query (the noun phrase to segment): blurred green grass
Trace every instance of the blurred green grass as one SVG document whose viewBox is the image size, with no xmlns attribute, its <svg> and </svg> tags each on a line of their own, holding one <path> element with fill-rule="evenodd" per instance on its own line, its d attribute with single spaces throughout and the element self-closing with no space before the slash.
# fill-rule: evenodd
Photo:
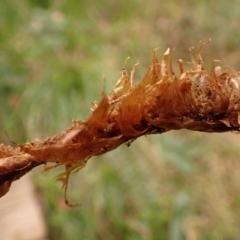
<svg viewBox="0 0 240 240">
<path fill-rule="evenodd" d="M 135 76 L 136 81 L 141 79 L 151 62 L 152 50 L 160 45 L 159 57 L 168 46 L 175 49 L 173 56 L 176 71 L 176 62 L 179 57 L 189 62 L 188 48 L 193 45 L 197 46 L 199 41 L 212 37 L 212 43 L 204 48 L 203 53 L 207 69 L 211 67 L 212 59 L 221 59 L 223 64 L 238 69 L 240 42 L 239 21 L 240 11 L 237 0 L 231 1 L 194 1 L 186 0 L 182 1 L 132 0 L 127 2 L 119 1 L 75 1 L 71 0 L 39 1 L 23 0 L 19 2 L 3 0 L 0 6 L 0 97 L 1 109 L 0 120 L 1 128 L 0 137 L 4 142 L 8 142 L 5 132 L 17 143 L 37 138 L 44 138 L 68 127 L 73 119 L 84 119 L 90 112 L 90 101 L 99 100 L 103 89 L 108 92 L 118 79 L 125 59 L 129 56 L 128 69 L 139 60 Z M 236 144 L 239 135 L 229 134 L 204 134 L 185 131 L 179 131 L 157 136 L 143 137 L 132 144 L 130 148 L 124 146 L 103 156 L 90 160 L 86 168 L 71 177 L 69 195 L 70 201 L 82 203 L 80 208 L 70 209 L 64 205 L 63 192 L 53 179 L 60 170 L 38 173 L 34 177 L 43 205 L 51 239 L 71 240 L 84 239 L 126 239 L 130 240 L 147 239 L 169 239 L 173 240 L 188 239 L 237 239 L 240 234 L 239 226 L 240 206 L 240 174 L 239 151 Z"/>
</svg>

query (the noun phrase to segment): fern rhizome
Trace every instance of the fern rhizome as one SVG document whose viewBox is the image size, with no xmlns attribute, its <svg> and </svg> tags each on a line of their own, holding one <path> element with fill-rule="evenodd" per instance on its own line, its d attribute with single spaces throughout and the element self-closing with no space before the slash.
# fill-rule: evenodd
<svg viewBox="0 0 240 240">
<path fill-rule="evenodd" d="M 207 42 L 201 42 L 198 49 L 196 59 L 193 56 L 191 47 L 190 52 L 192 70 L 185 71 L 183 61 L 178 61 L 180 71 L 179 76 L 175 75 L 172 68 L 170 48 L 164 53 L 161 61 L 157 60 L 156 51 L 154 49 L 152 64 L 142 80 L 134 86 L 133 79 L 135 65 L 129 75 L 124 65 L 120 78 L 109 95 L 102 93 L 102 98 L 98 104 L 94 104 L 92 114 L 84 121 L 74 121 L 73 125 L 68 129 L 43 141 L 34 141 L 19 145 L 16 149 L 0 144 L 0 196 L 7 192 L 12 182 L 36 166 L 50 162 L 55 163 L 54 167 L 65 164 L 66 170 L 56 178 L 63 183 L 66 193 L 69 176 L 71 172 L 81 170 L 91 157 L 100 155 L 112 150 L 124 143 L 129 143 L 142 135 L 162 133 L 172 130 L 185 129 L 207 132 L 239 131 L 240 123 L 240 74 L 226 67 L 221 66 L 218 61 L 214 61 L 210 72 L 204 69 L 201 53 L 203 47 Z"/>
</svg>

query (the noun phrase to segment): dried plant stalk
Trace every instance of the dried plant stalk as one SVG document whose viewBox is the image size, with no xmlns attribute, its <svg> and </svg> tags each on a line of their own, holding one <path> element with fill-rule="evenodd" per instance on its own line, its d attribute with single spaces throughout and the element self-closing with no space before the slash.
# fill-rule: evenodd
<svg viewBox="0 0 240 240">
<path fill-rule="evenodd" d="M 188 71 L 184 71 L 183 61 L 179 60 L 180 75 L 176 76 L 173 72 L 169 48 L 164 54 L 160 64 L 157 58 L 155 49 L 153 53 L 153 62 L 143 79 L 136 86 L 132 85 L 135 65 L 129 77 L 124 65 L 121 77 L 107 98 L 104 93 L 99 104 L 95 104 L 92 114 L 84 121 L 77 121 L 67 130 L 43 141 L 34 141 L 20 145 L 17 149 L 1 146 L 0 158 L 0 195 L 4 195 L 12 182 L 36 166 L 44 163 L 53 162 L 56 166 L 65 165 L 67 170 L 58 176 L 58 180 L 62 181 L 66 191 L 69 174 L 82 168 L 92 156 L 97 156 L 112 150 L 124 143 L 129 143 L 142 135 L 162 133 L 172 130 L 183 129 L 188 129 L 197 131 L 212 132 L 239 131 L 240 123 L 240 74 L 228 68 L 223 67 L 213 62 L 212 70 L 208 72 L 204 68 L 201 55 L 202 47 L 207 43 L 201 43 L 198 50 L 196 62 L 192 54 L 192 47 L 190 50 L 193 69 Z M 13 163 L 6 171 L 5 165 Z M 20 162 L 24 165 L 19 168 Z"/>
</svg>

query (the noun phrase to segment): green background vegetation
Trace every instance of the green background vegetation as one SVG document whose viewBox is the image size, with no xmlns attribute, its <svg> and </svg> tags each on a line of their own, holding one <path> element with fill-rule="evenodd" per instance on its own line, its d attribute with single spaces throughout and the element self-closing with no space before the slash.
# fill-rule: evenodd
<svg viewBox="0 0 240 240">
<path fill-rule="evenodd" d="M 99 100 L 106 80 L 105 88 L 108 92 L 118 79 L 125 59 L 131 57 L 127 64 L 129 71 L 135 62 L 140 62 L 135 75 L 136 81 L 141 79 L 151 62 L 152 50 L 160 45 L 159 57 L 168 46 L 175 49 L 173 57 L 175 66 L 178 58 L 189 61 L 189 47 L 211 37 L 212 41 L 203 51 L 206 67 L 210 69 L 213 59 L 220 59 L 224 65 L 239 69 L 240 55 L 240 35 L 239 26 L 240 10 L 238 1 L 190 0 L 177 1 L 137 0 L 122 1 L 32 0 L 13 1 L 2 0 L 0 10 L 0 99 L 1 107 L 0 122 L 1 128 L 0 137 L 4 142 L 8 142 L 5 132 L 16 142 L 23 142 L 37 138 L 43 139 L 70 126 L 73 119 L 83 119 L 90 114 L 90 101 Z M 103 156 L 90 160 L 85 169 L 72 176 L 69 193 L 70 201 L 82 203 L 80 208 L 70 209 L 64 205 L 63 191 L 53 179 L 61 169 L 42 173 L 35 171 L 34 178 L 45 213 L 50 239 L 71 240 L 86 239 L 90 240 L 115 239 L 135 240 L 148 239 L 195 240 L 199 239 L 210 240 L 240 239 L 240 153 L 237 143 L 239 136 L 233 133 L 221 134 L 207 134 L 185 131 L 177 131 L 157 136 L 143 137 L 132 144 L 130 148 L 124 146 Z"/>
</svg>

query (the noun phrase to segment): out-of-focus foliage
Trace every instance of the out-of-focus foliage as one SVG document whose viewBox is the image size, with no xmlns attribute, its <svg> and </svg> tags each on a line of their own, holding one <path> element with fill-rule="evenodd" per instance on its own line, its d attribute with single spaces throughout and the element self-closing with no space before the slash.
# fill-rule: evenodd
<svg viewBox="0 0 240 240">
<path fill-rule="evenodd" d="M 239 19 L 240 11 L 237 1 L 197 1 L 143 1 L 139 0 L 121 1 L 84 1 L 62 0 L 56 1 L 2 0 L 0 11 L 0 63 L 1 139 L 7 142 L 6 131 L 13 141 L 22 142 L 28 139 L 43 138 L 63 129 L 70 125 L 72 119 L 82 119 L 90 113 L 90 101 L 99 100 L 103 88 L 107 91 L 116 83 L 125 59 L 130 56 L 127 66 L 131 66 L 138 61 L 140 62 L 135 75 L 138 80 L 150 65 L 152 49 L 159 46 L 163 49 L 173 46 L 176 50 L 173 57 L 175 65 L 178 58 L 189 61 L 188 48 L 200 40 L 212 37 L 213 42 L 202 52 L 210 69 L 212 59 L 221 59 L 223 64 L 238 69 L 240 44 Z M 173 240 L 184 239 L 236 239 L 240 234 L 239 226 L 240 206 L 240 172 L 239 151 L 235 145 L 238 135 L 230 134 L 204 134 L 181 131 L 157 136 L 153 136 L 139 139 L 128 148 L 124 146 L 102 157 L 90 160 L 87 167 L 80 173 L 73 176 L 70 186 L 70 197 L 73 202 L 81 202 L 81 207 L 69 210 L 64 204 L 63 192 L 53 180 L 54 172 L 37 173 L 36 181 L 44 206 L 51 239 L 93 239 L 169 239 Z"/>
</svg>

